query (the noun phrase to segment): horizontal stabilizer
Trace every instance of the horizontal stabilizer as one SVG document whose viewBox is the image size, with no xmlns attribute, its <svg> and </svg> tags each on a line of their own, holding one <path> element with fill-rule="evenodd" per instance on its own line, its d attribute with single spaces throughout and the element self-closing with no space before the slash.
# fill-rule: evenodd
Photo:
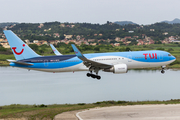
<svg viewBox="0 0 180 120">
<path fill-rule="evenodd" d="M 18 64 L 22 65 L 31 66 L 35 64 L 32 64 L 24 62 L 17 61 L 15 60 L 11 60 L 7 59 L 7 61 Z"/>
</svg>

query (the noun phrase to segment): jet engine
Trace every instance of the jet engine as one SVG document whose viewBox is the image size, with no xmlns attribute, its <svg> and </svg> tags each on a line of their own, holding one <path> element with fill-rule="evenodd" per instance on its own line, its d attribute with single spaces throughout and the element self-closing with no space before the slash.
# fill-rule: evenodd
<svg viewBox="0 0 180 120">
<path fill-rule="evenodd" d="M 112 67 L 108 69 L 104 69 L 105 72 L 113 72 L 114 74 L 127 73 L 128 69 L 127 71 L 127 65 L 125 64 L 118 64 L 116 65 L 115 65 Z"/>
</svg>

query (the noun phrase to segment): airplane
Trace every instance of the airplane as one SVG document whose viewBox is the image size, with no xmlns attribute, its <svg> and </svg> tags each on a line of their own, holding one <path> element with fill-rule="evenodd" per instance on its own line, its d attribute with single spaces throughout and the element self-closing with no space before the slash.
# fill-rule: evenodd
<svg viewBox="0 0 180 120">
<path fill-rule="evenodd" d="M 111 72 L 115 74 L 126 73 L 127 73 L 129 69 L 139 68 L 160 67 L 162 68 L 161 73 L 165 73 L 164 68 L 169 64 L 176 60 L 174 56 L 169 53 L 165 51 L 156 50 L 144 51 L 140 51 L 118 52 L 100 53 L 82 54 L 77 47 L 73 44 L 71 44 L 72 47 L 75 53 L 74 55 L 65 55 L 45 56 L 41 56 L 36 53 L 15 34 L 10 30 L 5 30 L 4 33 L 11 47 L 13 53 L 16 59 L 17 60 L 7 60 L 10 62 L 10 66 L 18 67 L 23 68 L 30 70 L 35 70 L 47 72 L 64 72 L 85 71 L 89 71 L 87 74 L 88 78 L 89 77 L 95 78 L 99 80 L 102 78 L 97 73 L 101 70 L 105 72 Z"/>
<path fill-rule="evenodd" d="M 53 51 L 56 55 L 62 55 L 51 43 L 50 45 Z"/>
</svg>

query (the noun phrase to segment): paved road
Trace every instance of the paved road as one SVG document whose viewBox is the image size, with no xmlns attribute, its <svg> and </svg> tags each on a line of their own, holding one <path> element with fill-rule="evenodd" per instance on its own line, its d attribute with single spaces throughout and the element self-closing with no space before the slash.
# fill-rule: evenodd
<svg viewBox="0 0 180 120">
<path fill-rule="evenodd" d="M 101 108 L 97 108 L 88 110 L 78 113 L 78 114 L 82 120 L 180 120 L 180 104 L 175 104 L 177 105 L 144 105 L 126 106 L 118 106 Z"/>
<path fill-rule="evenodd" d="M 80 120 L 76 117 L 76 113 L 80 112 L 81 111 L 83 110 L 77 110 L 79 111 L 74 111 L 66 112 L 59 114 L 55 116 L 54 120 Z"/>
</svg>

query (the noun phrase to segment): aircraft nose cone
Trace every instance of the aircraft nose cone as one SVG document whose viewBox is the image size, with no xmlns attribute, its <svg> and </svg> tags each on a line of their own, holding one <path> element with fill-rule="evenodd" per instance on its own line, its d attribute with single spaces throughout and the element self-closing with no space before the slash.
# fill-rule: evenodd
<svg viewBox="0 0 180 120">
<path fill-rule="evenodd" d="M 176 59 L 176 57 L 172 56 L 171 59 L 175 61 Z"/>
</svg>

